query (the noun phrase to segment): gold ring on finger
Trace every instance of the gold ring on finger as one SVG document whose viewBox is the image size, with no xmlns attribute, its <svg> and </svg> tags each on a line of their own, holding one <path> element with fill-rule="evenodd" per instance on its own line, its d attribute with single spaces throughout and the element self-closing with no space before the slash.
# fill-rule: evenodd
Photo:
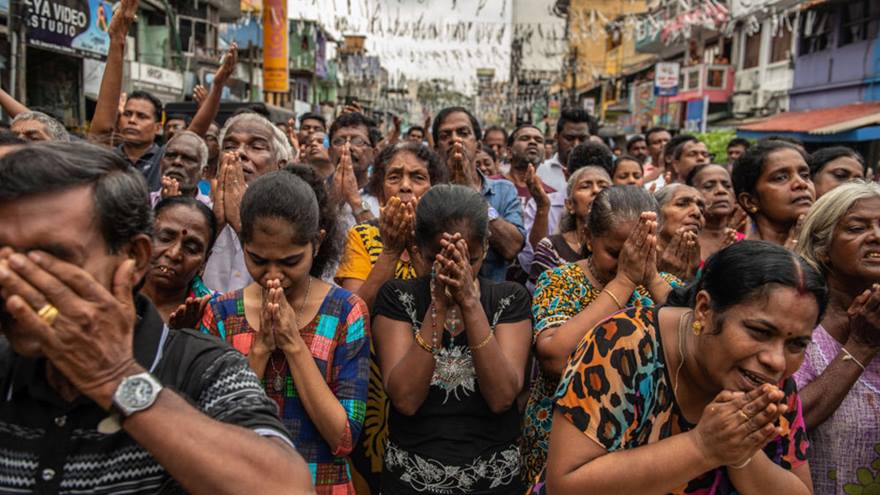
<svg viewBox="0 0 880 495">
<path fill-rule="evenodd" d="M 737 411 L 739 412 L 738 413 L 744 420 L 749 421 L 751 420 L 751 417 L 741 409 Z"/>
<path fill-rule="evenodd" d="M 38 311 L 38 315 L 46 324 L 51 326 L 59 315 L 59 312 L 57 308 L 51 304 L 46 304 Z"/>
</svg>

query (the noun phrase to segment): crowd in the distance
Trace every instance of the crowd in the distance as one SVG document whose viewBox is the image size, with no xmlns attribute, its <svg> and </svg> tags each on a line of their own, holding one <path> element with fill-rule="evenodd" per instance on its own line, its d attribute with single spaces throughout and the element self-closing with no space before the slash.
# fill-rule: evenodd
<svg viewBox="0 0 880 495">
<path fill-rule="evenodd" d="M 615 154 L 597 134 L 596 121 L 581 109 L 563 109 L 552 141 L 535 125 L 484 128 L 469 109 L 452 106 L 403 134 L 398 123 L 387 135 L 356 106 L 346 107 L 331 123 L 317 113 L 278 123 L 251 109 L 215 123 L 223 84 L 236 65 L 236 47 L 231 47 L 209 90 L 199 89 L 196 116 L 164 115 L 161 101 L 144 91 L 121 97 L 123 42 L 138 2 L 125 0 L 110 24 L 111 48 L 92 127 L 85 138 L 71 137 L 57 121 L 0 94 L 0 105 L 15 116 L 11 134 L 0 134 L 0 491 L 49 493 L 588 494 L 870 494 L 880 473 L 880 396 L 880 191 L 860 154 L 838 145 L 807 153 L 803 144 L 782 138 L 730 141 L 725 163 L 717 163 L 699 138 L 654 127 Z"/>
</svg>

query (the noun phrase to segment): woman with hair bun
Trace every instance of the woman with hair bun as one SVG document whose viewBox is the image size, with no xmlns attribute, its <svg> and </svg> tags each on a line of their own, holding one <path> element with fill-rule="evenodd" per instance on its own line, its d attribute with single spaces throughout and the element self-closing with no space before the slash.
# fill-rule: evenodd
<svg viewBox="0 0 880 495">
<path fill-rule="evenodd" d="M 782 247 L 765 242 L 743 241 L 721 250 L 707 260 L 701 278 L 686 289 L 674 291 L 665 307 L 636 307 L 616 314 L 587 332 L 569 362 L 556 396 L 548 462 L 543 481 L 536 486 L 536 493 L 558 494 L 575 493 L 605 494 L 636 493 L 717 495 L 736 493 L 743 495 L 769 494 L 810 495 L 812 489 L 802 408 L 792 376 L 801 365 L 815 325 L 820 321 L 827 303 L 827 289 L 822 275 L 801 258 Z"/>
<path fill-rule="evenodd" d="M 537 376 L 533 381 L 525 411 L 522 448 L 526 481 L 533 481 L 545 466 L 552 415 L 552 397 L 569 357 L 588 330 L 604 319 L 626 307 L 662 304 L 678 279 L 657 270 L 657 204 L 648 192 L 637 186 L 614 186 L 600 192 L 593 202 L 584 232 L 588 255 L 573 263 L 568 263 L 543 273 L 538 279 L 532 302 L 534 325 L 534 349 L 539 367 Z"/>
<path fill-rule="evenodd" d="M 242 289 L 212 299 L 205 310 L 201 330 L 222 339 L 247 356 L 251 367 L 264 384 L 267 394 L 278 404 L 280 416 L 296 446 L 310 467 L 317 495 L 355 494 L 346 457 L 352 450 L 362 428 L 368 383 L 370 342 L 368 311 L 362 300 L 347 290 L 323 281 L 321 275 L 337 259 L 340 248 L 337 232 L 337 210 L 327 198 L 324 183 L 309 166 L 296 166 L 258 178 L 250 184 L 242 199 L 240 236 L 248 271 L 254 282 Z"/>
<path fill-rule="evenodd" d="M 415 250 L 425 264 L 433 267 L 430 275 L 408 280 L 390 280 L 380 290 L 373 309 L 373 331 L 385 388 L 392 405 L 381 490 L 382 494 L 500 494 L 523 493 L 525 486 L 521 481 L 518 443 L 521 416 L 516 406 L 516 398 L 523 387 L 531 333 L 527 291 L 515 282 L 496 283 L 477 276 L 488 246 L 488 206 L 480 193 L 466 186 L 439 185 L 431 188 L 419 201 L 415 220 Z"/>
</svg>

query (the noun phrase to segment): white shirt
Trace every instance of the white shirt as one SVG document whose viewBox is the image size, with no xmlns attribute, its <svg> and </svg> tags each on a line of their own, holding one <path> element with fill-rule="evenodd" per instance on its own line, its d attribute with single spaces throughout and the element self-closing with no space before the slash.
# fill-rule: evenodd
<svg viewBox="0 0 880 495">
<path fill-rule="evenodd" d="M 543 182 L 554 189 L 558 192 L 566 193 L 567 189 L 566 168 L 560 163 L 558 153 L 556 153 L 550 158 L 546 160 L 537 168 L 536 173 Z"/>
<path fill-rule="evenodd" d="M 222 293 L 226 293 L 241 289 L 253 281 L 245 265 L 243 249 L 237 233 L 227 224 L 218 236 L 205 267 L 203 278 L 205 285 L 211 290 Z"/>
</svg>

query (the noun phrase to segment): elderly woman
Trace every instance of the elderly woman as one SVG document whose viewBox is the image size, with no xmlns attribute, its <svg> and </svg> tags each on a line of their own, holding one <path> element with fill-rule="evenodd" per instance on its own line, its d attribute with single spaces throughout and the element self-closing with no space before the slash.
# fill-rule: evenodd
<svg viewBox="0 0 880 495">
<path fill-rule="evenodd" d="M 668 272 L 683 280 L 689 280 L 694 277 L 701 263 L 701 252 L 698 238 L 705 224 L 705 201 L 701 193 L 692 187 L 677 183 L 666 186 L 653 194 L 659 205 L 659 222 L 660 226 L 657 245 L 658 251 L 658 269 Z"/>
<path fill-rule="evenodd" d="M 569 177 L 567 187 L 566 211 L 559 223 L 559 233 L 543 238 L 536 246 L 529 279 L 530 283 L 534 284 L 543 272 L 558 266 L 580 260 L 584 257 L 584 244 L 583 239 L 586 232 L 586 220 L 595 197 L 603 190 L 611 186 L 611 177 L 602 166 L 586 166 L 578 169 Z"/>
<path fill-rule="evenodd" d="M 533 381 L 525 413 L 522 453 L 526 468 L 525 477 L 530 481 L 543 469 L 546 458 L 552 411 L 552 397 L 568 357 L 574 350 L 586 331 L 615 312 L 630 306 L 647 306 L 664 303 L 676 279 L 667 274 L 658 272 L 656 266 L 657 204 L 646 190 L 634 186 L 614 186 L 599 193 L 592 206 L 584 233 L 589 255 L 575 262 L 563 265 L 543 273 L 539 278 L 533 298 L 534 348 L 540 367 L 538 377 Z"/>
<path fill-rule="evenodd" d="M 752 240 L 763 240 L 792 248 L 796 242 L 798 221 L 808 212 L 814 201 L 815 191 L 804 152 L 794 145 L 783 141 L 769 140 L 758 144 L 750 149 L 735 162 L 732 173 L 732 179 L 738 203 L 751 218 L 754 228 L 746 237 Z"/>
<path fill-rule="evenodd" d="M 241 230 L 240 205 L 248 184 L 254 180 L 287 164 L 293 154 L 288 139 L 280 129 L 261 115 L 249 111 L 229 118 L 220 133 L 221 158 L 217 174 L 217 185 L 212 191 L 213 208 L 220 229 L 214 249 L 206 265 L 204 279 L 210 289 L 223 293 L 231 292 L 242 288 L 251 282 L 238 234 Z"/>
<path fill-rule="evenodd" d="M 818 150 L 810 156 L 808 162 L 812 179 L 815 185 L 816 197 L 817 199 L 834 188 L 852 180 L 863 179 L 867 171 L 867 166 L 865 160 L 857 151 L 845 146 L 833 146 Z"/>
<path fill-rule="evenodd" d="M 487 205 L 480 193 L 466 186 L 435 185 L 419 200 L 415 223 L 415 240 L 424 263 L 433 266 L 432 274 L 409 280 L 391 280 L 382 287 L 373 309 L 375 342 L 385 386 L 392 405 L 381 490 L 384 495 L 427 493 L 448 495 L 524 493 L 517 447 L 521 416 L 514 400 L 523 386 L 531 333 L 527 291 L 519 284 L 508 282 L 496 283 L 477 276 L 487 248 L 489 228 Z"/>
<path fill-rule="evenodd" d="M 377 192 L 382 209 L 379 220 L 357 224 L 349 230 L 342 261 L 336 272 L 336 279 L 341 286 L 357 294 L 371 307 L 381 286 L 391 279 L 407 280 L 429 273 L 430 268 L 426 266 L 416 269 L 419 259 L 413 251 L 414 239 L 412 235 L 415 219 L 415 211 L 418 201 L 432 186 L 447 181 L 446 167 L 436 154 L 419 142 L 406 142 L 385 147 L 373 169 L 368 188 Z M 372 355 L 371 363 L 371 381 L 375 386 L 371 387 L 367 403 L 365 427 L 362 437 L 351 457 L 355 468 L 370 488 L 369 492 L 378 493 L 387 429 L 389 402 L 382 384 L 382 378 L 376 356 Z M 360 493 L 368 493 L 367 488 L 358 487 Z"/>
<path fill-rule="evenodd" d="M 745 219 L 741 209 L 737 206 L 729 172 L 725 166 L 714 164 L 696 166 L 686 178 L 687 185 L 693 187 L 702 194 L 705 204 L 704 216 L 705 224 L 702 230 L 698 235 L 698 240 L 701 252 L 701 259 L 705 260 L 711 255 L 736 241 L 744 239 L 745 236 L 736 231 L 734 227 Z"/>
<path fill-rule="evenodd" d="M 830 294 L 828 310 L 815 330 L 803 364 L 795 375 L 803 405 L 807 429 L 812 446 L 810 458 L 816 494 L 865 493 L 864 471 L 876 465 L 880 446 L 880 425 L 877 421 L 880 410 L 880 360 L 876 359 L 880 346 L 880 222 L 880 186 L 873 183 L 855 182 L 838 186 L 820 198 L 805 219 L 797 247 L 798 253 L 826 276 Z"/>
<path fill-rule="evenodd" d="M 213 244 L 217 228 L 213 212 L 204 204 L 189 196 L 178 196 L 162 199 L 154 209 L 155 217 L 151 268 L 147 275 L 141 292 L 152 300 L 164 320 L 173 328 L 196 328 L 205 305 L 212 294 L 205 286 L 200 276 Z"/>
<path fill-rule="evenodd" d="M 823 277 L 799 257 L 771 243 L 741 241 L 710 257 L 698 282 L 675 294 L 663 308 L 639 307 L 618 313 L 586 334 L 570 360 L 557 393 L 545 480 L 535 492 L 551 494 L 576 493 L 605 494 L 640 493 L 761 495 L 765 494 L 808 495 L 812 492 L 802 409 L 792 375 L 800 367 L 816 323 L 820 321 L 828 299 Z"/>
</svg>

